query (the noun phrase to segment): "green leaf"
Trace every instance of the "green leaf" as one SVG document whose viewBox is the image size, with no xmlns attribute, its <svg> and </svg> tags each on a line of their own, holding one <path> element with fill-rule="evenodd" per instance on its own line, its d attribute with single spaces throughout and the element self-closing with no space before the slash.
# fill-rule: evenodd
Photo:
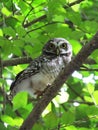
<svg viewBox="0 0 98 130">
<path fill-rule="evenodd" d="M 23 119 L 26 119 L 27 117 L 30 113 L 33 107 L 32 103 L 28 104 L 24 107 L 22 108 L 21 108 L 18 110 Z"/>
<path fill-rule="evenodd" d="M 2 84 L 6 84 L 6 81 L 4 79 L 0 78 L 0 87 L 1 85 Z"/>
<path fill-rule="evenodd" d="M 3 36 L 3 32 L 1 28 L 0 31 L 0 36 Z"/>
<path fill-rule="evenodd" d="M 59 15 L 62 16 L 60 15 L 65 14 L 65 11 L 63 7 L 62 8 L 63 5 L 61 4 L 64 4 L 63 1 L 59 0 L 58 1 L 56 0 L 49 0 L 48 2 L 48 6 L 47 17 L 49 18 L 46 18 L 50 21 L 52 21 L 53 18 L 54 20 L 54 16 L 57 15 L 57 16 Z M 54 5 L 54 3 L 55 3 L 55 4 Z"/>
<path fill-rule="evenodd" d="M 14 120 L 14 122 L 15 126 L 20 127 L 22 125 L 23 121 L 23 119 L 19 117 L 16 117 Z"/>
<path fill-rule="evenodd" d="M 42 125 L 38 123 L 37 123 L 33 126 L 33 130 L 44 130 Z"/>
<path fill-rule="evenodd" d="M 1 118 L 2 121 L 12 126 L 16 125 L 14 123 L 14 122 L 13 118 L 7 115 L 2 115 Z"/>
<path fill-rule="evenodd" d="M 95 115 L 98 115 L 98 110 L 97 112 L 98 108 L 94 105 L 95 106 L 91 105 L 93 106 L 88 106 L 86 107 L 87 111 L 86 112 L 89 117 L 91 117 L 96 116 L 98 118 L 97 116 Z"/>
<path fill-rule="evenodd" d="M 4 124 L 0 122 L 0 130 L 7 130 L 7 129 L 4 125 Z"/>
<path fill-rule="evenodd" d="M 92 117 L 98 114 L 97 107 L 95 106 L 90 106 L 82 104 L 80 105 L 76 108 L 76 119 L 82 119 L 90 117 Z M 86 112 L 86 110 L 87 110 L 87 111 Z"/>
<path fill-rule="evenodd" d="M 12 71 L 13 71 L 15 75 L 19 73 L 19 72 L 23 70 L 23 68 L 19 65 L 15 66 L 14 66 Z"/>
<path fill-rule="evenodd" d="M 8 17 L 9 16 L 12 14 L 6 7 L 3 7 L 1 10 L 1 11 L 4 15 Z"/>
<path fill-rule="evenodd" d="M 17 56 L 22 56 L 22 52 L 21 48 L 16 45 L 14 47 L 13 45 L 12 53 Z"/>
<path fill-rule="evenodd" d="M 18 40 L 14 40 L 13 43 L 13 47 L 18 46 L 16 47 L 23 48 L 24 47 L 24 43 L 23 39 L 16 39 Z"/>
<path fill-rule="evenodd" d="M 18 126 L 16 127 L 21 126 L 22 122 L 23 124 L 23 119 L 19 117 L 17 117 L 14 119 L 11 117 L 7 115 L 2 115 L 1 118 L 1 120 L 11 126 Z"/>
<path fill-rule="evenodd" d="M 6 23 L 7 27 L 11 26 L 12 28 L 16 28 L 17 26 L 21 24 L 22 23 L 18 23 L 20 22 L 15 18 L 13 17 L 9 17 L 6 19 Z"/>
<path fill-rule="evenodd" d="M 25 3 L 27 2 L 21 1 L 20 0 L 18 4 L 21 9 L 21 11 L 25 12 L 24 13 L 29 9 L 29 5 L 27 4 Z"/>
<path fill-rule="evenodd" d="M 12 42 L 10 40 L 4 39 L 6 40 L 0 40 L 1 41 L 2 41 L 1 45 L 2 43 L 2 54 L 4 54 L 5 58 L 7 56 L 8 58 L 8 54 L 9 56 L 12 52 Z"/>
<path fill-rule="evenodd" d="M 13 109 L 14 111 L 20 108 L 22 108 L 26 106 L 27 104 L 28 94 L 25 92 L 18 92 L 20 93 L 16 94 L 15 98 L 14 96 L 12 103 L 13 101 Z"/>
<path fill-rule="evenodd" d="M 80 129 L 75 127 L 75 126 L 72 125 L 70 126 L 65 127 L 66 130 L 78 130 Z"/>
<path fill-rule="evenodd" d="M 72 10 L 71 10 L 67 12 L 66 15 L 69 20 L 76 25 L 78 25 L 78 27 L 81 23 L 81 18 L 79 12 L 76 12 Z"/>
<path fill-rule="evenodd" d="M 96 104 L 98 104 L 98 89 L 96 92 L 95 90 L 92 96 L 94 96 L 94 101 L 95 99 Z"/>
<path fill-rule="evenodd" d="M 53 113 L 51 112 L 47 114 L 44 118 L 45 124 L 47 127 L 48 128 L 52 128 L 56 127 L 58 123 L 58 119 L 56 115 Z"/>
<path fill-rule="evenodd" d="M 27 54 L 32 54 L 33 50 L 32 52 L 33 48 L 31 45 L 26 45 L 24 48 Z"/>
<path fill-rule="evenodd" d="M 86 111 L 85 110 L 87 109 L 87 105 L 81 105 L 77 107 L 76 110 L 76 119 L 82 119 L 87 117 Z"/>
<path fill-rule="evenodd" d="M 82 22 L 80 25 L 81 31 L 83 29 L 85 31 L 89 33 L 95 33 L 97 31 L 98 25 L 96 21 L 84 21 L 86 22 Z"/>
<path fill-rule="evenodd" d="M 73 48 L 74 55 L 75 54 L 77 54 L 82 47 L 80 43 L 76 40 L 69 40 Z"/>
<path fill-rule="evenodd" d="M 3 28 L 3 33 L 6 35 L 16 37 L 16 33 L 14 29 L 11 27 L 7 27 Z"/>
<path fill-rule="evenodd" d="M 17 115 L 13 112 L 15 111 L 12 111 L 12 106 L 10 104 L 6 104 L 5 113 L 7 115 L 11 117 L 15 117 Z M 9 114 L 9 112 L 10 112 L 10 113 Z"/>
<path fill-rule="evenodd" d="M 76 40 L 77 43 L 79 41 L 77 40 L 84 36 L 84 32 L 80 30 L 74 30 L 76 31 L 72 31 L 70 34 L 71 40 L 73 39 Z"/>
<path fill-rule="evenodd" d="M 20 37 L 24 36 L 26 33 L 26 31 L 23 27 L 19 26 L 16 28 L 16 30 L 19 36 Z"/>
<path fill-rule="evenodd" d="M 94 85 L 89 83 L 88 85 L 87 83 L 87 91 L 90 93 L 88 94 L 92 94 L 94 91 Z"/>
<path fill-rule="evenodd" d="M 95 58 L 93 59 L 97 62 L 95 63 L 98 63 L 98 50 L 96 50 L 91 54 L 92 58 Z"/>
<path fill-rule="evenodd" d="M 30 57 L 34 58 L 39 56 L 40 55 L 40 51 L 42 48 L 42 44 L 38 42 L 36 43 L 34 42 L 33 44 L 29 44 L 25 46 L 24 47 L 25 51 L 29 56 L 30 54 Z"/>
<path fill-rule="evenodd" d="M 75 113 L 73 112 L 68 111 L 67 113 L 66 111 L 62 114 L 61 118 L 62 122 L 67 125 L 73 123 L 75 120 Z"/>
<path fill-rule="evenodd" d="M 17 20 L 19 22 L 23 22 L 24 18 L 24 16 L 20 15 L 14 15 L 14 17 L 13 18 Z M 21 27 L 21 26 L 20 25 L 20 27 Z M 16 29 L 17 29 L 17 28 L 16 27 Z"/>
</svg>

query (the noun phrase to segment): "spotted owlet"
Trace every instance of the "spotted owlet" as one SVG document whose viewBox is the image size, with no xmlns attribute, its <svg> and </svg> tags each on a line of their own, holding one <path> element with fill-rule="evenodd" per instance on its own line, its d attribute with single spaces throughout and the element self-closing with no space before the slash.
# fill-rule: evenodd
<svg viewBox="0 0 98 130">
<path fill-rule="evenodd" d="M 14 81 L 12 83 L 10 88 L 12 97 L 16 95 L 19 91 L 27 91 L 31 96 L 36 97 L 40 96 L 49 85 L 51 85 L 56 78 L 59 74 L 62 69 L 63 71 L 63 69 L 66 65 L 68 63 L 71 61 L 72 51 L 72 47 L 71 45 L 66 39 L 62 38 L 55 38 L 50 40 L 45 44 L 45 45 L 42 50 L 42 54 L 37 58 L 33 60 L 27 68 L 19 73 L 16 77 Z"/>
</svg>

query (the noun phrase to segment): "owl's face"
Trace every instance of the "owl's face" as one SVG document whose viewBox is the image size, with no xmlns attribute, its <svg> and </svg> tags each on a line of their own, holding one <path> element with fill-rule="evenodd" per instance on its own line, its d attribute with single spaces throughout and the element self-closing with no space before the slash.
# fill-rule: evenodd
<svg viewBox="0 0 98 130">
<path fill-rule="evenodd" d="M 46 44 L 43 49 L 43 54 L 47 55 L 56 56 L 65 56 L 63 55 L 67 56 L 71 56 L 72 54 L 72 46 L 71 45 L 66 39 L 62 38 L 56 38 L 49 40 Z"/>
</svg>

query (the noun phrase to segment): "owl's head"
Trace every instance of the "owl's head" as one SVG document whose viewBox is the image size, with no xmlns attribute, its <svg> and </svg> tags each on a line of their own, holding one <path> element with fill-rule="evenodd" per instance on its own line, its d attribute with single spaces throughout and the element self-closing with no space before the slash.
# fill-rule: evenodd
<svg viewBox="0 0 98 130">
<path fill-rule="evenodd" d="M 70 56 L 71 58 L 72 54 L 72 46 L 71 45 L 66 39 L 62 38 L 56 38 L 49 40 L 45 45 L 43 48 L 43 52 L 42 53 L 49 56 L 49 55 L 52 56 L 67 56 L 65 57 Z"/>
</svg>

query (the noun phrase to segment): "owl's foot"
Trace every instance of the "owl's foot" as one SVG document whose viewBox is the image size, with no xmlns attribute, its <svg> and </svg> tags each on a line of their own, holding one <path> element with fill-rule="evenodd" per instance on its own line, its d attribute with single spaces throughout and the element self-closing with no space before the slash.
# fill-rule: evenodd
<svg viewBox="0 0 98 130">
<path fill-rule="evenodd" d="M 47 89 L 47 87 L 50 87 L 50 84 L 48 84 L 46 88 L 45 87 L 44 91 L 39 91 L 38 89 L 35 93 L 36 96 L 37 94 L 37 98 L 41 98 L 39 97 L 43 96 Z"/>
<path fill-rule="evenodd" d="M 40 91 L 38 90 L 33 94 L 36 95 L 37 99 L 39 99 L 41 95 L 42 96 L 43 95 L 43 91 Z"/>
</svg>

